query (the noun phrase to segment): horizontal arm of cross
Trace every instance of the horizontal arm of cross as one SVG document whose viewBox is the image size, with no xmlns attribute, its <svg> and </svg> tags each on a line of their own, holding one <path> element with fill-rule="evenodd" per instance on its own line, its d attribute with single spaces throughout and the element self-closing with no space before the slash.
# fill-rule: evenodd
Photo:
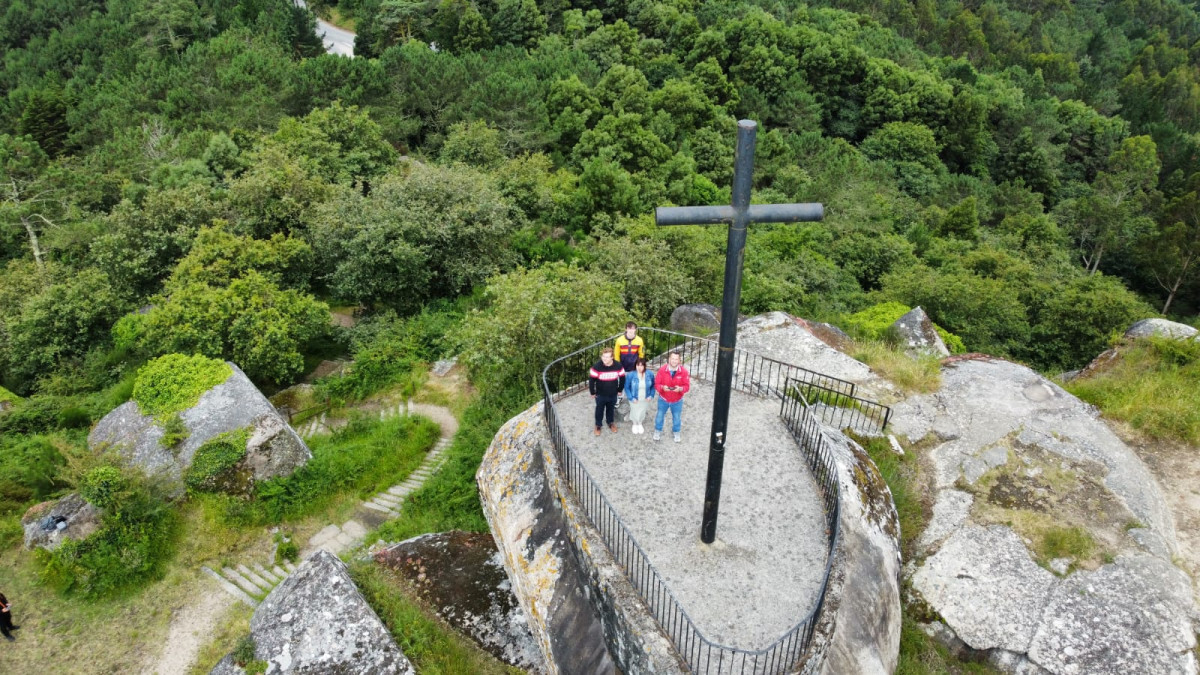
<svg viewBox="0 0 1200 675">
<path fill-rule="evenodd" d="M 656 224 L 660 226 L 683 225 L 707 225 L 733 222 L 736 212 L 733 206 L 694 206 L 690 207 L 658 207 L 655 211 Z M 782 223 L 819 221 L 823 219 L 824 211 L 823 203 L 800 203 L 798 204 L 766 204 L 750 205 L 747 210 L 747 223 Z"/>
</svg>

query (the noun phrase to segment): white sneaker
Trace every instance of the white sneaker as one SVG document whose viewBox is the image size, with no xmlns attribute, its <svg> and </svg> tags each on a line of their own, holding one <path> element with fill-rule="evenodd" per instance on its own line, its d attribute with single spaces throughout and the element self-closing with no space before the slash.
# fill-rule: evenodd
<svg viewBox="0 0 1200 675">
<path fill-rule="evenodd" d="M 653 440 L 658 442 L 661 438 L 661 432 L 656 430 L 653 435 Z"/>
<path fill-rule="evenodd" d="M 633 433 L 636 434 L 642 434 L 643 430 L 642 425 L 638 424 L 634 424 L 633 427 Z"/>
<path fill-rule="evenodd" d="M 681 442 L 681 434 L 679 433 L 675 433 L 673 434 L 674 442 L 679 443 Z"/>
</svg>

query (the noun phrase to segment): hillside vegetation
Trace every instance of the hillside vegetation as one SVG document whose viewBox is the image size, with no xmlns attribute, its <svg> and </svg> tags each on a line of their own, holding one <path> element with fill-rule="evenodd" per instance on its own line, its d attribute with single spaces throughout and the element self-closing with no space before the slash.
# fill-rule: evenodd
<svg viewBox="0 0 1200 675">
<path fill-rule="evenodd" d="M 680 302 L 720 302 L 725 233 L 721 227 L 654 227 L 655 206 L 727 203 L 737 118 L 760 122 L 753 195 L 758 202 L 819 201 L 827 207 L 823 223 L 753 226 L 746 251 L 742 312 L 781 310 L 846 326 L 868 339 L 887 341 L 885 319 L 920 304 L 956 351 L 988 352 L 1054 372 L 1082 367 L 1134 320 L 1161 314 L 1194 324 L 1200 301 L 1200 25 L 1195 4 L 1175 0 L 866 2 L 458 0 L 320 0 L 311 8 L 357 27 L 356 59 L 324 55 L 311 12 L 286 0 L 16 0 L 0 11 L 0 403 L 0 543 L 17 546 L 19 517 L 30 505 L 85 484 L 144 530 L 128 534 L 145 548 L 136 577 L 117 579 L 120 532 L 51 558 L 44 581 L 64 593 L 99 597 L 161 578 L 188 521 L 151 488 L 83 449 L 88 426 L 131 397 L 144 398 L 166 423 L 195 390 L 170 391 L 173 370 L 140 391 L 137 374 L 152 358 L 206 372 L 211 359 L 232 361 L 269 394 L 299 381 L 325 359 L 355 360 L 347 371 L 318 381 L 312 404 L 324 410 L 392 389 L 409 395 L 419 387 L 423 364 L 458 353 L 479 394 L 468 406 L 447 467 L 382 534 L 398 537 L 441 527 L 484 527 L 471 475 L 497 426 L 537 398 L 537 375 L 549 360 L 617 330 L 628 319 L 661 326 Z M 381 434 L 405 433 L 415 449 L 431 439 L 429 428 L 359 427 L 330 442 L 310 471 L 264 491 L 247 509 L 195 495 L 209 516 L 234 528 L 302 517 L 304 497 L 329 488 L 345 497 L 410 468 L 398 464 L 352 480 L 380 452 Z M 881 341 L 862 351 L 918 392 L 937 385 L 933 363 L 894 364 Z M 1166 393 L 1195 367 L 1191 353 L 1153 356 Z M 1131 392 L 1098 379 L 1077 390 L 1115 415 Z M 1146 419 L 1146 430 L 1196 440 L 1194 418 Z M 360 322 L 349 328 L 330 322 L 330 307 L 354 307 Z M 206 470 L 217 471 L 230 460 L 216 448 Z"/>
</svg>

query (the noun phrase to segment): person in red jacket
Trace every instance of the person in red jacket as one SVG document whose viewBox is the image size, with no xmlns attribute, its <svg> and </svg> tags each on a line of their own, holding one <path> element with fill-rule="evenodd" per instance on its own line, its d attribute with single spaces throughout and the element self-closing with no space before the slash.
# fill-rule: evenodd
<svg viewBox="0 0 1200 675">
<path fill-rule="evenodd" d="M 681 442 L 681 417 L 683 397 L 690 389 L 690 376 L 687 370 L 682 364 L 682 358 L 676 351 L 668 354 L 668 362 L 660 368 L 655 378 L 655 388 L 659 395 L 653 439 L 656 441 L 660 440 L 666 414 L 669 410 L 672 416 L 673 436 L 676 443 Z"/>
</svg>

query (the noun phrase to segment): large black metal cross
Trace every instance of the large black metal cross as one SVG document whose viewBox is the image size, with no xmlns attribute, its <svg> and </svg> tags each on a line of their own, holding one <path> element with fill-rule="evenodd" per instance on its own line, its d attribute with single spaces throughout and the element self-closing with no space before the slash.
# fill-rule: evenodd
<svg viewBox="0 0 1200 675">
<path fill-rule="evenodd" d="M 757 123 L 750 120 L 739 121 L 731 206 L 658 207 L 655 214 L 657 225 L 729 224 L 719 341 L 718 361 L 701 536 L 703 542 L 712 543 L 715 539 L 732 380 L 747 226 L 751 223 L 783 223 L 821 220 L 825 211 L 820 203 L 792 204 L 750 205 L 750 199 Z"/>
</svg>

